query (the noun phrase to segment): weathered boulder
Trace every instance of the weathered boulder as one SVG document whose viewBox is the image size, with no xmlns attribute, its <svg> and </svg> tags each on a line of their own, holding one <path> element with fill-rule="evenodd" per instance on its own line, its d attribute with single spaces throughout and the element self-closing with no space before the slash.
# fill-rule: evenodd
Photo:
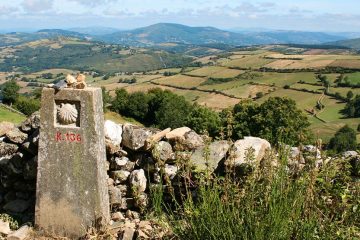
<svg viewBox="0 0 360 240">
<path fill-rule="evenodd" d="M 134 238 L 135 230 L 136 232 L 136 227 L 135 223 L 128 221 L 126 221 L 124 226 L 123 229 L 122 234 L 121 234 L 119 239 L 126 240 L 132 240 Z"/>
<path fill-rule="evenodd" d="M 122 194 L 120 189 L 114 186 L 109 186 L 109 201 L 111 205 L 121 205 L 122 203 Z"/>
<path fill-rule="evenodd" d="M 110 140 L 114 145 L 120 145 L 122 140 L 122 125 L 117 124 L 109 120 L 106 120 L 104 124 L 104 130 L 106 139 Z"/>
<path fill-rule="evenodd" d="M 187 132 L 181 137 L 173 139 L 172 141 L 174 144 L 174 149 L 177 151 L 191 151 L 196 149 L 202 146 L 204 146 L 204 142 L 201 136 L 196 133 L 197 132 L 190 130 L 192 131 Z"/>
<path fill-rule="evenodd" d="M 123 132 L 122 137 L 123 139 L 122 144 L 126 147 L 132 150 L 138 150 L 143 147 L 144 147 L 146 140 L 155 133 L 158 131 L 154 129 L 149 129 L 129 124 L 125 124 L 123 127 Z"/>
<path fill-rule="evenodd" d="M 115 221 L 125 220 L 125 218 L 121 212 L 115 212 L 111 214 L 111 218 L 114 222 Z"/>
<path fill-rule="evenodd" d="M 226 159 L 225 164 L 229 166 L 240 166 L 244 164 L 248 164 L 253 166 L 260 162 L 264 158 L 266 151 L 271 149 L 271 146 L 269 142 L 263 139 L 255 137 L 246 137 L 243 139 L 239 140 L 234 143 L 230 151 L 230 158 Z"/>
<path fill-rule="evenodd" d="M 119 154 L 121 150 L 121 149 L 120 145 L 116 144 L 115 144 L 111 141 L 107 139 L 105 139 L 106 152 L 108 155 L 112 155 Z"/>
<path fill-rule="evenodd" d="M 343 153 L 343 157 L 345 158 L 349 158 L 358 156 L 360 154 L 358 152 L 354 151 L 347 151 Z"/>
<path fill-rule="evenodd" d="M 123 170 L 131 172 L 134 169 L 135 163 L 136 162 L 130 161 L 128 157 L 122 156 L 124 157 L 115 157 L 114 160 L 111 161 L 111 169 L 116 170 Z"/>
<path fill-rule="evenodd" d="M 8 131 L 5 135 L 7 140 L 11 142 L 16 144 L 20 144 L 24 142 L 28 137 L 28 135 L 27 134 L 22 132 L 17 128 L 13 128 L 12 130 Z"/>
<path fill-rule="evenodd" d="M 11 233 L 11 231 L 9 222 L 4 221 L 0 219 L 0 234 L 3 235 L 7 235 Z"/>
<path fill-rule="evenodd" d="M 168 140 L 171 140 L 179 138 L 183 138 L 185 134 L 186 133 L 191 131 L 191 129 L 187 127 L 180 127 L 182 128 L 177 128 L 171 131 L 165 135 Z"/>
<path fill-rule="evenodd" d="M 130 175 L 130 186 L 133 192 L 140 193 L 146 191 L 147 181 L 144 170 L 142 169 L 138 169 L 140 170 L 134 170 Z"/>
<path fill-rule="evenodd" d="M 0 137 L 4 135 L 11 130 L 15 128 L 15 125 L 13 123 L 4 121 L 2 122 L 0 122 Z"/>
<path fill-rule="evenodd" d="M 168 134 L 171 130 L 171 128 L 167 128 L 167 129 L 161 131 L 151 136 L 146 140 L 145 147 L 147 150 L 149 149 L 158 142 L 166 136 L 166 134 Z"/>
<path fill-rule="evenodd" d="M 17 145 L 3 142 L 0 142 L 0 157 L 2 157 L 16 153 L 19 147 Z"/>
<path fill-rule="evenodd" d="M 164 162 L 170 159 L 174 159 L 174 153 L 172 149 L 172 147 L 169 143 L 164 141 L 161 141 L 157 143 L 152 150 L 152 155 L 154 159 Z"/>
<path fill-rule="evenodd" d="M 119 170 L 115 171 L 111 171 L 110 174 L 111 178 L 115 179 L 113 180 L 120 182 L 118 183 L 123 183 L 127 181 L 130 174 L 130 172 L 128 171 L 122 170 Z"/>
<path fill-rule="evenodd" d="M 164 170 L 166 175 L 169 176 L 170 179 L 173 179 L 176 175 L 178 171 L 178 167 L 175 165 L 173 165 L 165 164 Z"/>
<path fill-rule="evenodd" d="M 308 155 L 313 155 L 316 159 L 321 160 L 321 153 L 320 149 L 313 145 L 306 145 L 303 147 L 303 151 Z"/>
<path fill-rule="evenodd" d="M 7 236 L 7 240 L 22 240 L 26 239 L 30 236 L 31 232 L 32 231 L 30 227 L 26 225 L 24 225 L 17 230 Z"/>
<path fill-rule="evenodd" d="M 37 129 L 40 127 L 40 113 L 38 112 L 34 112 L 33 114 L 22 123 L 21 128 L 22 131 L 27 132 Z"/>
<path fill-rule="evenodd" d="M 227 142 L 229 141 L 222 140 L 220 141 L 216 141 L 211 143 L 207 150 L 204 146 L 197 148 L 190 158 L 190 163 L 195 166 L 195 169 L 199 171 L 203 171 L 207 169 L 212 172 L 217 168 L 220 161 L 224 159 L 231 145 Z"/>
<path fill-rule="evenodd" d="M 36 129 L 28 138 L 21 146 L 24 149 L 28 152 L 34 155 L 37 155 L 38 151 L 39 132 L 39 129 Z"/>
</svg>

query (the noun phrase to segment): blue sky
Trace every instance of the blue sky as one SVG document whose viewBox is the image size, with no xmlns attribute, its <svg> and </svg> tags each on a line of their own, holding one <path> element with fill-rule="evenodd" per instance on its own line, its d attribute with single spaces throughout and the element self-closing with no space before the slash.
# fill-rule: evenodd
<svg viewBox="0 0 360 240">
<path fill-rule="evenodd" d="M 180 23 L 192 26 L 212 26 L 224 29 L 241 28 L 257 28 L 337 32 L 347 31 L 352 32 L 360 32 L 360 0 L 279 0 L 275 1 L 267 0 L 262 1 L 230 0 L 0 0 L 0 29 L 15 29 L 67 28 L 76 27 L 101 26 L 128 29 L 145 26 L 160 22 Z"/>
</svg>

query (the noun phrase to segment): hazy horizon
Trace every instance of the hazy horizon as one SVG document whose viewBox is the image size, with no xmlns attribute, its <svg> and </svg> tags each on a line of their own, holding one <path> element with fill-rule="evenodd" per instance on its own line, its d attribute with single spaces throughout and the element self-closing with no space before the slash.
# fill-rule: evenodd
<svg viewBox="0 0 360 240">
<path fill-rule="evenodd" d="M 210 26 L 222 29 L 229 30 L 238 28 L 245 29 L 289 30 L 300 31 L 323 32 L 359 32 L 360 26 L 360 15 L 358 11 L 360 7 L 360 2 L 353 0 L 342 1 L 338 0 L 329 1 L 321 0 L 315 2 L 308 0 L 248 1 L 223 0 L 225 1 L 205 0 L 175 0 L 171 1 L 163 0 L 152 1 L 148 0 L 31 0 L 18 0 L 8 1 L 0 0 L 0 30 L 5 31 L 32 31 L 46 28 L 57 29 L 67 29 L 83 27 L 109 27 L 122 30 L 142 27 L 161 22 L 177 23 L 190 26 Z"/>
</svg>

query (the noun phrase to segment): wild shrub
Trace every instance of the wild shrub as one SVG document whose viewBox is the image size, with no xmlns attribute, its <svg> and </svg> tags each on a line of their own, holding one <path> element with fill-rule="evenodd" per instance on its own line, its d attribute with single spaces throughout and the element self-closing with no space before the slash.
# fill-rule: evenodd
<svg viewBox="0 0 360 240">
<path fill-rule="evenodd" d="M 216 176 L 206 172 L 194 177 L 188 169 L 183 169 L 181 175 L 189 185 L 182 187 L 186 189 L 181 199 L 164 200 L 166 193 L 163 188 L 157 188 L 151 194 L 153 205 L 156 211 L 154 215 L 159 217 L 170 225 L 175 236 L 179 239 L 358 239 L 360 235 L 360 199 L 360 186 L 352 180 L 349 163 L 341 158 L 330 161 L 323 161 L 320 168 L 316 166 L 315 161 L 309 158 L 303 169 L 295 172 L 289 172 L 287 154 L 286 150 L 281 150 L 274 165 L 274 156 L 269 155 L 260 165 L 248 172 L 246 176 L 239 177 L 230 172 L 222 176 Z"/>
</svg>

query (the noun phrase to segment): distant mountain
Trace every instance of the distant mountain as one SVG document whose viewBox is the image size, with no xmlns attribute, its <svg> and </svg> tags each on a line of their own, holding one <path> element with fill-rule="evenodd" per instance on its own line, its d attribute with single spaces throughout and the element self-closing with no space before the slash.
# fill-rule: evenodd
<svg viewBox="0 0 360 240">
<path fill-rule="evenodd" d="M 17 45 L 33 41 L 44 39 L 51 39 L 59 37 L 69 37 L 81 39 L 85 40 L 86 39 L 91 39 L 91 37 L 77 32 L 70 31 L 59 29 L 43 29 L 33 33 L 14 32 L 5 34 L 0 34 L 0 46 L 10 46 Z"/>
<path fill-rule="evenodd" d="M 113 28 L 94 27 L 84 28 L 74 28 L 69 30 L 55 29 L 45 29 L 30 33 L 21 33 L 17 32 L 5 34 L 0 34 L 0 46 L 15 45 L 42 39 L 49 39 L 59 37 L 69 37 L 88 40 L 93 40 L 116 44 L 147 47 L 167 43 L 187 44 L 191 45 L 222 44 L 237 46 L 242 46 L 272 44 L 319 44 L 338 41 L 348 39 L 345 37 L 326 33 L 316 32 L 284 31 L 261 31 L 237 32 L 226 31 L 212 27 L 192 27 L 179 24 L 167 23 L 160 23 L 132 30 L 121 31 Z"/>
<path fill-rule="evenodd" d="M 97 36 L 103 35 L 110 34 L 120 31 L 119 29 L 107 27 L 80 27 L 76 28 L 67 29 L 70 31 L 76 32 L 88 35 Z"/>
<path fill-rule="evenodd" d="M 318 44 L 346 39 L 346 38 L 341 36 L 333 35 L 327 33 L 315 32 L 292 31 L 278 30 L 280 31 L 258 32 L 248 33 L 247 35 L 253 37 L 257 39 L 261 39 L 270 43 L 283 43 L 304 44 Z"/>
<path fill-rule="evenodd" d="M 46 38 L 59 37 L 61 36 L 66 37 L 72 37 L 82 39 L 84 39 L 88 37 L 90 38 L 91 37 L 86 34 L 85 34 L 73 31 L 58 29 L 44 29 L 37 31 L 35 34 L 39 36 L 40 37 L 42 36 Z"/>
<path fill-rule="evenodd" d="M 245 45 L 268 44 L 283 44 L 287 43 L 308 44 L 316 44 L 347 39 L 343 37 L 324 33 L 314 32 L 284 31 L 256 32 L 246 32 L 238 33 L 222 30 L 212 27 L 191 27 L 179 24 L 165 23 L 160 23 L 146 27 L 125 31 L 121 31 L 106 35 L 100 36 L 99 39 L 106 42 L 131 45 L 138 45 L 143 46 L 154 45 L 167 42 L 183 43 L 188 44 L 198 44 L 221 43 L 233 45 Z"/>
<path fill-rule="evenodd" d="M 144 46 L 149 45 L 153 45 L 168 42 L 191 44 L 223 43 L 236 45 L 239 44 L 248 45 L 252 43 L 248 39 L 242 38 L 240 34 L 221 30 L 211 27 L 191 27 L 179 24 L 165 23 L 160 23 L 146 27 L 125 31 L 120 31 L 115 33 L 102 36 L 98 39 L 108 42 L 132 45 L 140 45 Z"/>
<path fill-rule="evenodd" d="M 333 45 L 338 46 L 346 47 L 355 49 L 360 50 L 360 38 L 355 38 L 357 39 L 341 40 L 343 41 L 330 42 L 329 44 Z"/>
</svg>

